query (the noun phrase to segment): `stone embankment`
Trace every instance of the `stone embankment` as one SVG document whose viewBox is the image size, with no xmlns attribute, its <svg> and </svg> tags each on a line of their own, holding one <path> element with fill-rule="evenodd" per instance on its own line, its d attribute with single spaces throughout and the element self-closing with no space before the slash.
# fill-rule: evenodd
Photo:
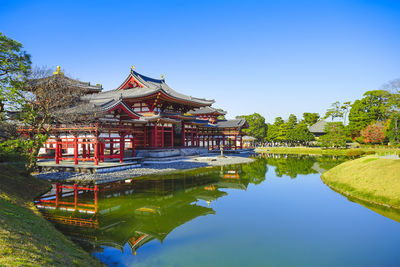
<svg viewBox="0 0 400 267">
<path fill-rule="evenodd" d="M 98 184 L 103 183 L 121 180 L 134 177 L 156 174 L 173 172 L 179 170 L 183 170 L 207 167 L 220 166 L 225 165 L 249 163 L 255 160 L 246 156 L 227 156 L 221 157 L 217 156 L 195 157 L 183 159 L 184 160 L 165 162 L 151 162 L 143 164 L 140 167 L 136 168 L 119 171 L 108 173 L 86 174 L 88 173 L 60 172 L 47 172 L 38 174 L 36 177 L 57 182 L 61 182 L 85 184 L 94 183 Z"/>
</svg>

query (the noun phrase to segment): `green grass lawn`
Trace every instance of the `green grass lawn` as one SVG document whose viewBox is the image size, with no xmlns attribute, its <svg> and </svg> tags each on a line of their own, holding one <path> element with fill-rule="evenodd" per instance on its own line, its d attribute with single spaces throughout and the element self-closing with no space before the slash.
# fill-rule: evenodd
<svg viewBox="0 0 400 267">
<path fill-rule="evenodd" d="M 101 263 L 71 241 L 54 228 L 54 226 L 43 218 L 33 205 L 33 199 L 37 196 L 49 190 L 50 186 L 48 182 L 32 177 L 25 173 L 21 167 L 8 165 L 4 164 L 0 164 L 0 266 L 99 266 Z"/>
<path fill-rule="evenodd" d="M 255 152 L 262 153 L 266 153 L 289 154 L 300 154 L 321 155 L 346 155 L 346 152 L 351 149 L 324 149 L 317 147 L 263 147 L 261 148 L 257 148 Z M 400 148 L 374 147 L 363 147 L 359 149 L 365 152 L 370 151 L 375 152 L 380 155 L 389 154 L 400 154 Z"/>
<path fill-rule="evenodd" d="M 352 197 L 371 202 L 376 204 L 385 205 L 400 209 L 400 159 L 394 159 L 380 158 L 373 156 L 369 156 L 345 162 L 331 169 L 322 175 L 322 179 L 327 185 L 340 192 Z"/>
</svg>

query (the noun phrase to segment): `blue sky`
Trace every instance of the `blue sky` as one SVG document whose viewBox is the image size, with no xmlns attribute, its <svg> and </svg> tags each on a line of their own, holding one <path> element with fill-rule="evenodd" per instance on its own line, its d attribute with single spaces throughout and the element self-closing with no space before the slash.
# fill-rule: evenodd
<svg viewBox="0 0 400 267">
<path fill-rule="evenodd" d="M 9 37 L 20 41 L 32 56 L 34 65 L 53 67 L 59 65 L 72 77 L 95 83 L 101 83 L 106 90 L 116 88 L 127 76 L 132 65 L 142 74 L 157 78 L 163 73 L 168 84 L 179 92 L 194 96 L 216 99 L 215 105 L 228 111 L 228 117 L 256 112 L 262 114 L 269 123 L 277 116 L 286 118 L 292 113 L 300 117 L 303 112 L 317 112 L 321 114 L 335 101 L 346 101 L 360 98 L 366 90 L 379 89 L 384 82 L 400 77 L 400 1 L 355 1 L 351 0 L 281 1 L 66 1 L 8 1 L 0 0 L 0 31 Z"/>
</svg>

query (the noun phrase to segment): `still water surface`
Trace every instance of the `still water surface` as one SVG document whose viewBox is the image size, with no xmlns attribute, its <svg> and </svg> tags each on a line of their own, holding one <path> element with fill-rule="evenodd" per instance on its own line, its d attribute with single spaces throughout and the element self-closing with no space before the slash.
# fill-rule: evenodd
<svg viewBox="0 0 400 267">
<path fill-rule="evenodd" d="M 56 224 L 57 228 L 107 265 L 112 266 L 274 266 L 280 265 L 303 266 L 333 266 L 346 265 L 355 266 L 400 265 L 400 255 L 398 247 L 400 240 L 400 212 L 393 210 L 354 202 L 333 191 L 321 181 L 319 171 L 328 169 L 344 161 L 344 158 L 276 155 L 265 155 L 253 163 L 188 171 L 172 175 L 153 176 L 109 185 L 99 191 L 96 207 L 86 206 L 94 203 L 94 192 L 79 193 L 77 208 L 65 210 L 61 204 L 59 209 L 43 209 L 45 216 Z M 63 202 L 74 201 L 73 196 L 62 198 Z"/>
</svg>

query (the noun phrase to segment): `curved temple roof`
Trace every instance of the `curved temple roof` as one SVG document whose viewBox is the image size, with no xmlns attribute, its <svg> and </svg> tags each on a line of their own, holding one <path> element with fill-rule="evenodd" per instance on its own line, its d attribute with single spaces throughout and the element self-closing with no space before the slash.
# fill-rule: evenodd
<svg viewBox="0 0 400 267">
<path fill-rule="evenodd" d="M 161 92 L 170 97 L 187 102 L 191 102 L 197 106 L 209 106 L 215 102 L 214 100 L 209 100 L 201 98 L 194 97 L 182 94 L 177 92 L 171 88 L 166 84 L 164 79 L 156 79 L 148 77 L 138 73 L 132 69 L 130 73 L 123 83 L 116 89 L 98 94 L 92 97 L 97 98 L 112 98 L 118 96 L 122 97 L 124 99 L 143 97 L 155 94 Z M 136 81 L 139 85 L 138 87 L 130 88 L 124 88 L 131 81 Z"/>
<path fill-rule="evenodd" d="M 211 107 L 207 106 L 208 107 L 204 107 L 196 109 L 189 111 L 188 110 L 188 114 L 197 115 L 215 114 L 218 115 L 225 115 L 228 113 L 225 111 L 216 109 L 216 108 Z"/>
</svg>

